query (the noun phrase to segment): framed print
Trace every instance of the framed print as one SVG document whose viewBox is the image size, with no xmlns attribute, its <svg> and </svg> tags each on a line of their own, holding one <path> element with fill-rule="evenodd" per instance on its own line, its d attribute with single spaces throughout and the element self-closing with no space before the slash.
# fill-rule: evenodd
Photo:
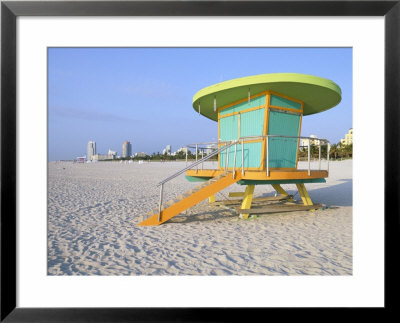
<svg viewBox="0 0 400 323">
<path fill-rule="evenodd" d="M 399 103 L 399 25 L 400 5 L 398 1 L 130 1 L 115 2 L 101 1 L 3 1 L 1 7 L 1 186 L 1 320 L 6 322 L 29 321 L 206 321 L 211 320 L 234 321 L 237 310 L 258 311 L 273 307 L 374 307 L 391 309 L 394 305 L 388 290 L 398 282 L 392 263 L 398 241 Z M 323 188 L 325 167 L 331 158 L 351 158 L 354 126 L 354 158 L 325 191 L 331 195 L 327 209 L 316 191 L 309 195 L 303 183 Z M 158 180 L 173 178 L 191 158 L 197 168 L 185 169 L 188 181 L 204 181 L 200 189 L 190 189 L 190 196 L 173 197 Z M 261 219 L 256 214 L 269 210 L 271 202 L 308 213 L 300 216 L 282 215 Z M 183 217 L 185 211 L 204 199 L 224 212 Z M 343 135 L 333 140 L 342 144 L 324 146 L 324 141 L 311 134 L 311 122 L 322 134 L 328 127 Z M 340 101 L 347 114 L 322 119 L 302 117 L 335 107 Z M 243 192 L 229 191 L 229 196 L 241 199 L 214 200 L 219 191 L 232 183 L 243 185 Z M 256 183 L 271 184 L 277 194 L 252 198 Z M 175 139 L 184 134 L 192 142 L 207 139 L 207 145 L 180 146 Z M 137 208 L 150 206 L 150 200 L 156 208 L 148 218 L 138 219 Z M 144 186 L 130 180 L 144 175 L 152 195 L 146 195 Z M 204 159 L 218 166 L 211 176 L 203 166 Z M 294 176 L 298 164 L 305 165 L 304 173 L 295 178 L 268 176 Z M 178 215 L 170 226 L 147 227 L 148 223 L 158 225 Z M 65 153 L 74 139 L 82 148 Z M 228 219 L 220 215 L 234 211 L 242 215 Z M 177 107 L 190 104 L 188 117 Z M 297 190 L 285 192 L 285 184 L 296 184 Z M 162 149 L 153 143 L 165 135 Z M 152 76 L 169 74 L 169 82 Z M 235 253 L 224 247 L 241 244 Z M 216 131 L 215 137 L 195 137 Z M 330 245 L 317 244 L 318 236 Z M 290 232 L 291 238 L 286 242 L 283 232 Z M 163 206 L 169 198 L 174 206 Z M 282 132 L 288 123 L 292 131 Z M 204 256 L 190 258 L 191 252 Z M 112 227 L 114 234 L 105 234 Z M 300 266 L 291 266 L 290 259 Z M 306 242 L 304 236 L 313 233 Z"/>
</svg>

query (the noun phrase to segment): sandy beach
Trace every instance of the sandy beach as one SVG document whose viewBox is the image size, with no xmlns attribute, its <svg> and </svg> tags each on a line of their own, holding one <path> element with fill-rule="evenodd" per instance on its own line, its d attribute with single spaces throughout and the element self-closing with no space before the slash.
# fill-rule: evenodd
<svg viewBox="0 0 400 323">
<path fill-rule="evenodd" d="M 66 162 L 48 162 L 48 275 L 352 275 L 352 160 L 330 161 L 330 173 L 327 183 L 305 184 L 313 201 L 329 206 L 323 210 L 261 215 L 256 218 L 242 220 L 231 210 L 210 206 L 204 201 L 162 225 L 154 227 L 139 227 L 140 218 L 151 210 L 157 208 L 159 199 L 159 189 L 155 184 L 186 166 L 184 162 L 146 163 L 141 164 L 135 163 L 104 162 L 85 164 Z M 165 186 L 165 201 L 179 195 L 198 184 L 189 182 L 181 175 Z M 275 195 L 271 185 L 258 185 L 255 190 L 255 197 Z M 244 191 L 245 186 L 236 184 L 216 195 L 216 199 L 226 199 L 229 191 Z M 300 200 L 295 185 L 282 185 L 283 188 Z"/>
</svg>

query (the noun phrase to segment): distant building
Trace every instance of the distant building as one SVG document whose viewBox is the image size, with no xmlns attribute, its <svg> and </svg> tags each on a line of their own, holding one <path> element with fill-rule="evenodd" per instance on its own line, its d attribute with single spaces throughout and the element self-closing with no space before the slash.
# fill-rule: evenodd
<svg viewBox="0 0 400 323">
<path fill-rule="evenodd" d="M 188 152 L 188 148 L 186 147 L 183 147 L 179 148 L 176 152 L 176 153 L 183 152 L 186 154 Z"/>
<path fill-rule="evenodd" d="M 138 152 L 133 156 L 138 157 L 147 157 L 148 155 L 144 152 Z"/>
<path fill-rule="evenodd" d="M 92 157 L 92 161 L 97 161 L 106 160 L 110 159 L 108 155 L 103 155 L 97 154 L 93 156 Z"/>
<path fill-rule="evenodd" d="M 108 154 L 108 159 L 116 159 L 117 155 L 117 152 L 115 151 L 113 151 L 109 149 Z"/>
<path fill-rule="evenodd" d="M 130 142 L 129 141 L 125 141 L 122 146 L 122 158 L 127 158 L 131 156 L 132 156 L 132 146 Z"/>
<path fill-rule="evenodd" d="M 163 156 L 164 154 L 171 155 L 171 145 L 167 145 L 166 147 L 162 152 Z"/>
<path fill-rule="evenodd" d="M 211 145 L 207 145 L 205 151 L 205 152 L 207 155 L 211 153 L 217 149 L 218 147 L 218 145 L 216 144 L 209 144 Z"/>
<path fill-rule="evenodd" d="M 348 132 L 345 136 L 345 138 L 340 140 L 340 145 L 343 146 L 349 145 L 353 143 L 353 130 L 351 127 Z"/>
<path fill-rule="evenodd" d="M 300 146 L 304 146 L 302 148 L 308 147 L 309 141 L 310 143 L 310 145 L 317 145 L 317 147 L 320 143 L 320 140 L 316 139 L 311 139 L 305 138 L 307 139 L 301 139 Z M 317 138 L 317 136 L 312 134 L 312 135 L 309 136 L 309 138 Z"/>
<path fill-rule="evenodd" d="M 94 155 L 96 155 L 96 142 L 94 141 L 90 141 L 88 142 L 87 151 L 87 160 L 90 161 L 92 160 Z"/>
</svg>

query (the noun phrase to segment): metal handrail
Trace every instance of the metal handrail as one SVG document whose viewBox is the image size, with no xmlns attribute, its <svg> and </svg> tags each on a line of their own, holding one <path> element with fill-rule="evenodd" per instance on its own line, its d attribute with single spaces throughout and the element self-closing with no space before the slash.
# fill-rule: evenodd
<svg viewBox="0 0 400 323">
<path fill-rule="evenodd" d="M 239 140 L 243 139 L 246 140 L 248 139 L 253 140 L 257 140 L 262 139 L 266 137 L 278 137 L 287 138 L 306 139 L 323 141 L 329 143 L 329 140 L 320 138 L 308 137 L 298 136 L 294 136 L 276 135 L 263 135 L 261 136 L 252 136 L 240 137 Z"/>
<path fill-rule="evenodd" d="M 264 135 L 260 136 L 249 136 L 241 137 L 237 139 L 238 142 L 244 140 L 259 140 L 268 137 L 275 137 L 290 138 L 303 139 L 316 140 L 324 142 L 329 143 L 329 140 L 321 138 L 309 137 L 299 136 L 295 136 L 275 135 Z M 189 144 L 185 147 L 194 148 L 195 148 L 197 144 L 198 146 L 203 145 L 220 145 L 226 143 L 230 143 L 233 141 L 220 141 L 216 142 L 210 142 Z M 205 148 L 200 148 L 203 149 L 210 149 L 210 147 L 203 147 Z"/>
<path fill-rule="evenodd" d="M 232 142 L 232 140 L 222 141 L 220 140 L 216 142 L 209 142 L 197 143 L 187 144 L 186 147 L 190 147 L 193 148 L 197 145 L 214 145 L 230 143 Z"/>
<path fill-rule="evenodd" d="M 199 165 L 201 163 L 221 152 L 225 150 L 230 148 L 233 145 L 238 143 L 237 139 L 236 141 L 232 141 L 220 148 L 216 151 L 204 157 L 199 160 L 197 160 L 197 144 L 196 147 L 196 162 L 193 163 L 181 170 L 170 176 L 157 184 L 157 186 L 161 186 L 160 189 L 159 210 L 158 216 L 158 220 L 160 223 L 161 219 L 162 208 L 163 196 L 163 187 L 165 183 L 180 175 L 189 169 Z M 197 172 L 197 167 L 196 170 Z"/>
<path fill-rule="evenodd" d="M 321 144 L 325 144 L 328 145 L 328 155 L 329 153 L 330 143 L 327 139 L 311 137 L 299 136 L 272 135 L 264 135 L 260 136 L 252 136 L 240 137 L 237 141 L 238 144 L 240 141 L 243 147 L 244 140 L 249 141 L 262 140 L 265 138 L 275 138 L 273 137 L 282 138 L 293 138 L 298 140 L 303 139 L 308 139 L 308 145 L 307 143 L 308 151 L 308 174 L 310 177 L 311 170 L 310 161 L 311 155 L 310 157 L 310 152 L 311 140 L 315 140 L 319 142 L 319 149 L 321 149 Z M 204 145 L 209 144 L 220 145 L 224 143 L 230 143 L 230 141 L 218 141 L 218 142 L 195 144 L 190 144 L 185 147 L 198 147 L 198 145 Z M 266 164 L 267 176 L 269 176 L 269 153 L 268 140 L 266 140 Z M 245 149 L 242 149 L 242 175 L 244 175 L 244 165 L 243 161 L 244 157 L 243 154 Z M 227 161 L 225 161 L 225 169 L 229 168 Z M 328 164 L 328 171 L 329 169 L 329 155 L 327 156 Z M 213 155 L 217 154 L 218 150 L 213 154 Z M 321 162 L 321 157 L 319 157 L 319 162 Z M 225 159 L 229 158 L 227 153 L 227 155 Z M 299 147 L 307 147 L 300 145 Z M 203 149 L 210 149 L 208 148 L 200 148 Z M 196 161 L 197 159 L 197 152 L 196 154 Z M 236 155 L 235 153 L 234 157 L 235 159 Z M 186 163 L 187 161 L 187 155 L 186 157 Z M 235 170 L 235 166 L 233 170 Z"/>
<path fill-rule="evenodd" d="M 215 151 L 200 159 L 181 170 L 165 179 L 157 184 L 157 186 L 161 185 L 180 175 L 185 172 L 185 171 L 194 167 L 197 166 L 205 161 L 210 158 L 225 150 L 234 145 L 237 141 L 236 139 L 235 141 L 231 141 L 227 144 Z"/>
</svg>

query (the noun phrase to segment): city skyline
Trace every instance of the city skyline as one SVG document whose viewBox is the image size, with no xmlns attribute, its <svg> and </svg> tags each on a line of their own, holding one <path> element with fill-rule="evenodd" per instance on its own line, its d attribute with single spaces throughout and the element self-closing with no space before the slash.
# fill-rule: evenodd
<svg viewBox="0 0 400 323">
<path fill-rule="evenodd" d="M 137 152 L 134 154 L 132 150 L 132 145 L 130 141 L 126 141 L 122 144 L 121 155 L 118 155 L 118 151 L 114 151 L 109 148 L 107 154 L 104 154 L 97 152 L 96 147 L 97 143 L 93 140 L 88 142 L 87 147 L 87 154 L 84 156 L 77 156 L 72 159 L 75 160 L 79 158 L 85 157 L 89 161 L 95 158 L 92 157 L 101 156 L 112 156 L 120 158 L 127 158 L 136 156 L 137 153 L 141 154 L 145 153 L 150 156 L 151 154 L 144 152 Z M 171 145 L 167 144 L 162 152 L 154 152 L 157 154 L 163 154 L 174 155 L 180 151 L 187 149 L 186 147 L 180 147 L 175 151 L 173 151 Z M 208 145 L 207 151 L 215 145 Z"/>
<path fill-rule="evenodd" d="M 352 126 L 352 48 L 49 48 L 48 63 L 48 160 L 70 160 L 85 154 L 85 147 L 91 139 L 97 143 L 97 151 L 105 152 L 109 149 L 117 150 L 121 149 L 121 145 L 128 137 L 133 146 L 132 156 L 135 152 L 145 152 L 149 154 L 160 152 L 168 145 L 175 147 L 183 147 L 187 144 L 199 142 L 216 142 L 218 137 L 217 123 L 200 115 L 192 108 L 192 99 L 195 93 L 205 87 L 227 80 L 256 74 L 288 72 L 310 74 L 330 79 L 342 88 L 342 102 L 336 107 L 320 114 L 303 117 L 301 136 L 308 136 L 313 134 L 337 144 Z"/>
<path fill-rule="evenodd" d="M 110 156 L 111 155 L 120 157 L 125 158 L 133 156 L 132 153 L 132 146 L 130 142 L 131 141 L 124 141 L 123 145 L 122 143 L 121 156 L 118 155 L 118 151 L 116 149 L 115 151 L 110 148 L 108 148 L 108 153 L 106 154 L 102 154 L 97 151 L 96 146 L 97 145 L 96 141 L 92 140 L 88 142 L 87 147 L 87 154 L 84 156 L 88 159 L 86 160 L 90 160 L 94 157 L 92 156 L 101 155 L 106 155 Z M 81 156 L 76 156 L 79 157 Z"/>
</svg>

